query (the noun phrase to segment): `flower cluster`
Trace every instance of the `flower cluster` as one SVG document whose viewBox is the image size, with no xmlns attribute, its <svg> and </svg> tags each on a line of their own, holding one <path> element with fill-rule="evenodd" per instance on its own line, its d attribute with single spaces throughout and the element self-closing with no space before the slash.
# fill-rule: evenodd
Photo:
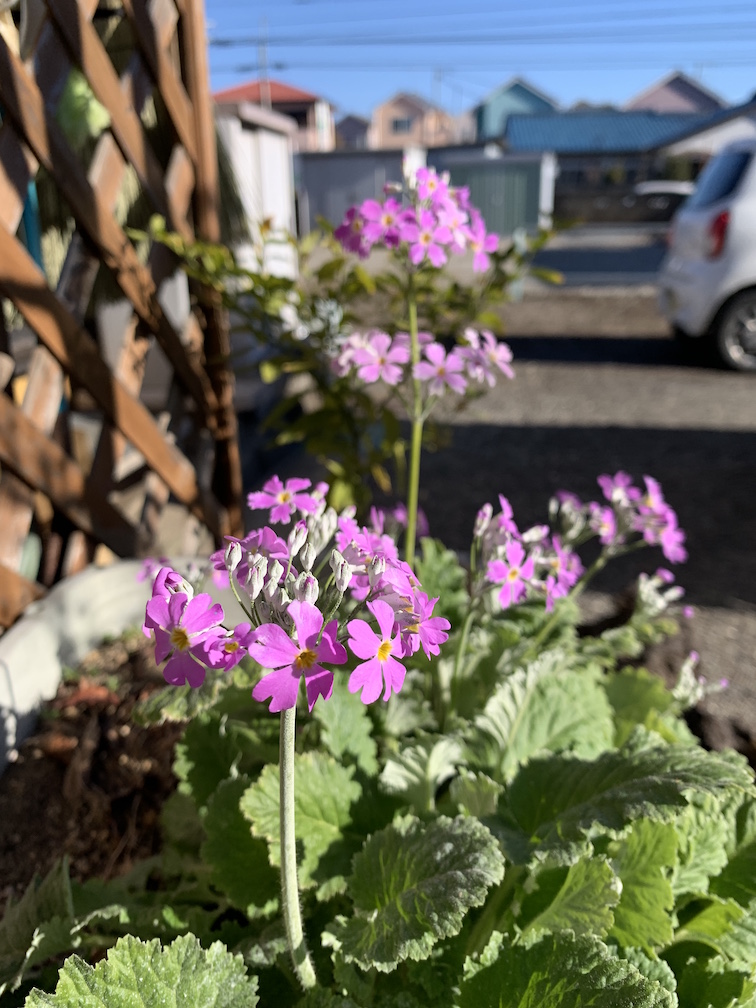
<svg viewBox="0 0 756 1008">
<path fill-rule="evenodd" d="M 430 265 L 438 269 L 446 263 L 449 254 L 461 254 L 470 249 L 473 255 L 473 270 L 484 271 L 490 266 L 490 254 L 498 250 L 499 236 L 488 232 L 480 212 L 471 203 L 467 187 L 452 188 L 447 175 L 439 176 L 433 168 L 419 168 L 414 177 L 406 180 L 404 186 L 393 184 L 386 186 L 386 197 L 383 202 L 371 199 L 349 209 L 344 220 L 334 233 L 346 250 L 365 258 L 375 245 L 404 250 L 412 266 Z"/>
<path fill-rule="evenodd" d="M 460 395 L 466 393 L 469 383 L 486 384 L 493 388 L 499 376 L 515 377 L 511 366 L 512 354 L 507 344 L 498 340 L 490 331 L 467 328 L 464 334 L 464 342 L 448 350 L 428 332 L 417 333 L 422 358 L 417 364 L 411 365 L 410 338 L 407 333 L 399 332 L 393 338 L 387 333 L 375 330 L 364 333 L 357 332 L 348 337 L 334 363 L 335 370 L 342 377 L 353 371 L 363 383 L 370 384 L 380 381 L 395 388 L 413 377 L 423 383 L 427 398 L 436 398 L 450 392 Z"/>
<path fill-rule="evenodd" d="M 367 704 L 400 690 L 406 673 L 402 661 L 422 649 L 427 656 L 436 655 L 448 637 L 449 621 L 432 613 L 438 599 L 428 599 L 408 564 L 400 560 L 394 540 L 384 531 L 385 515 L 374 508 L 369 527 L 359 526 L 351 508 L 338 514 L 325 504 L 326 484 L 310 489 L 310 480 L 272 478 L 261 491 L 248 495 L 251 508 L 268 508 L 270 521 L 288 525 L 298 512 L 299 516 L 285 538 L 268 525 L 254 530 L 241 539 L 229 537 L 225 548 L 210 557 L 215 570 L 232 589 L 247 619 L 230 629 L 224 625 L 224 609 L 206 593 L 195 594 L 190 584 L 168 566 L 158 572 L 146 611 L 144 632 L 155 637 L 157 661 L 167 661 L 163 675 L 169 683 L 200 686 L 208 669 L 229 671 L 247 654 L 268 671 L 252 690 L 254 699 L 268 702 L 272 713 L 295 706 L 302 678 L 310 711 L 319 697 L 327 700 L 333 691 L 334 668 L 348 662 L 347 647 L 358 660 L 350 675 L 348 687 Z"/>
<path fill-rule="evenodd" d="M 576 583 L 583 572 L 583 567 L 579 556 L 562 542 L 557 535 L 552 536 L 547 526 L 539 525 L 520 533 L 514 520 L 511 506 L 506 498 L 499 495 L 500 511 L 494 514 L 492 504 L 486 504 L 478 513 L 474 533 L 481 559 L 483 574 L 482 588 L 488 587 L 492 584 L 498 588 L 498 602 L 504 609 L 532 595 L 546 600 L 547 610 L 551 610 L 556 599 L 565 596 Z"/>
<path fill-rule="evenodd" d="M 609 556 L 617 554 L 642 543 L 660 546 L 664 557 L 671 563 L 682 563 L 688 558 L 684 547 L 685 535 L 679 525 L 676 511 L 665 501 L 659 482 L 648 476 L 644 476 L 644 488 L 636 487 L 628 473 L 620 471 L 613 476 L 603 475 L 597 478 L 604 497 L 604 502 L 593 501 L 583 504 L 574 494 L 562 493 L 557 496 L 552 509 L 561 518 L 566 535 L 572 542 L 596 535 Z"/>
</svg>

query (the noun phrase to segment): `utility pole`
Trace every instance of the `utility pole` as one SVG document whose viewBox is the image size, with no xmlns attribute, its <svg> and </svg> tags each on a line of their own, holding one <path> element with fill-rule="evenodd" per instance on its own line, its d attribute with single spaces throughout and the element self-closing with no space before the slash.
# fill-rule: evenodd
<svg viewBox="0 0 756 1008">
<path fill-rule="evenodd" d="M 260 103 L 264 108 L 271 109 L 271 98 L 270 83 L 268 75 L 267 46 L 267 19 L 263 16 L 260 20 L 258 47 L 258 62 L 260 74 Z"/>
</svg>

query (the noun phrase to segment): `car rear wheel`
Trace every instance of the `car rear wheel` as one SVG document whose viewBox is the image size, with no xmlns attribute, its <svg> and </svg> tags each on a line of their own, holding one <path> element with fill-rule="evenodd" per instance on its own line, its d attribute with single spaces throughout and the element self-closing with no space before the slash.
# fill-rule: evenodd
<svg viewBox="0 0 756 1008">
<path fill-rule="evenodd" d="M 724 310 L 720 318 L 715 332 L 716 346 L 720 358 L 726 367 L 742 371 L 756 371 L 756 290 L 744 292 L 733 299 Z"/>
</svg>

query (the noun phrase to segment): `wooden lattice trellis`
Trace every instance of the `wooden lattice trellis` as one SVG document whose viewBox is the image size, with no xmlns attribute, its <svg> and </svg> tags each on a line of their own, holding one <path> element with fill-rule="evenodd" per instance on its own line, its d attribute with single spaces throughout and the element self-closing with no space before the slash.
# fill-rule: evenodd
<svg viewBox="0 0 756 1008">
<path fill-rule="evenodd" d="M 217 164 L 207 73 L 203 0 L 104 0 L 53 0 L 22 0 L 21 16 L 4 14 L 0 33 L 0 293 L 11 302 L 35 338 L 23 398 L 11 392 L 8 332 L 0 332 L 0 377 L 6 393 L 0 392 L 0 625 L 7 625 L 54 580 L 84 567 L 100 542 L 122 556 L 148 549 L 157 519 L 170 494 L 200 518 L 217 537 L 240 530 L 241 477 L 228 360 L 228 331 L 220 309 L 207 292 L 195 291 L 195 307 L 178 324 L 161 305 L 161 286 L 175 276 L 177 263 L 163 246 L 153 245 L 146 260 L 115 213 L 125 174 L 133 169 L 151 211 L 165 216 L 169 227 L 188 237 L 218 241 Z M 56 286 L 51 288 L 44 270 L 18 235 L 30 184 L 41 169 L 54 181 L 75 225 Z M 86 159 L 77 154 L 56 113 L 66 84 L 73 69 L 79 69 L 110 118 Z M 91 318 L 93 288 L 100 270 L 107 270 L 130 306 L 122 332 L 109 334 L 109 355 L 98 344 Z M 164 407 L 155 415 L 139 400 L 147 355 L 156 340 L 174 372 Z M 100 432 L 88 462 L 76 457 L 70 425 L 79 398 L 86 402 Z M 31 528 L 44 525 L 43 557 L 36 581 L 21 575 L 22 552 Z M 130 454 L 141 464 L 128 475 L 132 508 L 136 484 L 139 515 L 128 517 L 118 498 L 124 483 L 122 460 Z M 161 106 L 160 159 L 143 123 L 146 103 Z M 104 42 L 97 22 L 105 16 L 120 25 L 117 55 Z"/>
</svg>

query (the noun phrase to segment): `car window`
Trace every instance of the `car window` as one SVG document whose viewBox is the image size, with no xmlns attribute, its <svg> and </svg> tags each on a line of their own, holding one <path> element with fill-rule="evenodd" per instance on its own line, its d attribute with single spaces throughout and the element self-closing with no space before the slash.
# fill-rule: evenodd
<svg viewBox="0 0 756 1008">
<path fill-rule="evenodd" d="M 690 197 L 687 204 L 690 207 L 706 207 L 732 194 L 740 182 L 753 156 L 751 152 L 745 151 L 739 151 L 720 154 L 709 162 L 700 175 L 694 192 Z"/>
</svg>

